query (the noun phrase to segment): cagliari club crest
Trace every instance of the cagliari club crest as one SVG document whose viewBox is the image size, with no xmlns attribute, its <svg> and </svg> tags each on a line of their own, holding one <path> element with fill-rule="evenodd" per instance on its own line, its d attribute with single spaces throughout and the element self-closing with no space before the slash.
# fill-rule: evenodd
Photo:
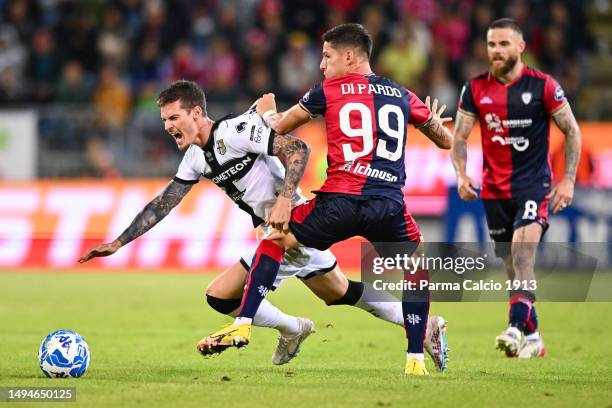
<svg viewBox="0 0 612 408">
<path fill-rule="evenodd" d="M 529 103 L 532 99 L 532 93 L 530 92 L 523 92 L 521 95 L 522 100 L 525 105 L 529 104 Z"/>
</svg>

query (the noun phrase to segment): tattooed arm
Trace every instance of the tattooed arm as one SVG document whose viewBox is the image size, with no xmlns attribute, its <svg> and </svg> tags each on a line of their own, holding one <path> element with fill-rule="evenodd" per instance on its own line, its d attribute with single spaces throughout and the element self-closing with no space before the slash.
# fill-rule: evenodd
<svg viewBox="0 0 612 408">
<path fill-rule="evenodd" d="M 441 149 L 450 149 L 452 144 L 452 134 L 443 124 L 449 121 L 453 119 L 448 117 L 442 118 L 442 114 L 446 108 L 446 105 L 442 105 L 439 110 L 437 107 L 438 101 L 435 97 L 430 109 L 430 96 L 426 97 L 425 105 L 431 110 L 432 114 L 429 120 L 422 124 L 415 127 L 419 130 L 432 141 Z"/>
<path fill-rule="evenodd" d="M 286 166 L 284 183 L 276 202 L 270 210 L 268 219 L 266 225 L 271 225 L 272 227 L 281 231 L 287 231 L 289 222 L 291 215 L 291 201 L 298 187 L 300 181 L 304 173 L 310 153 L 310 149 L 306 143 L 299 139 L 289 135 L 276 135 L 273 142 L 273 154 L 279 156 L 285 157 Z"/>
<path fill-rule="evenodd" d="M 557 126 L 563 133 L 565 137 L 565 171 L 564 176 L 560 183 L 554 187 L 547 197 L 549 198 L 554 197 L 551 207 L 552 211 L 555 213 L 570 205 L 573 199 L 576 174 L 580 156 L 581 146 L 581 136 L 579 126 L 568 103 L 552 116 Z"/>
<path fill-rule="evenodd" d="M 276 112 L 275 98 L 274 94 L 269 93 L 262 96 L 257 102 L 257 112 L 264 120 L 266 124 L 278 134 L 285 134 L 290 132 L 314 118 L 298 104 L 295 105 L 285 112 Z"/>
<path fill-rule="evenodd" d="M 286 163 L 286 170 L 283 188 L 280 193 L 281 196 L 291 200 L 295 193 L 305 170 L 310 153 L 310 148 L 305 142 L 295 137 L 288 135 L 275 135 L 273 143 L 273 155 L 278 156 L 284 156 Z"/>
<path fill-rule="evenodd" d="M 477 120 L 476 116 L 458 110 L 456 115 L 454 136 L 451 153 L 452 162 L 456 172 L 458 193 L 463 200 L 471 201 L 477 199 L 477 194 L 475 190 L 478 187 L 475 181 L 468 176 L 466 172 L 467 156 L 467 141 L 473 127 Z"/>
<path fill-rule="evenodd" d="M 82 263 L 86 262 L 92 258 L 112 255 L 121 247 L 132 241 L 146 232 L 168 215 L 171 210 L 175 207 L 192 188 L 192 184 L 183 184 L 172 180 L 165 190 L 144 207 L 142 211 L 136 216 L 128 228 L 116 239 L 110 243 L 101 244 L 89 250 L 78 262 Z"/>
</svg>

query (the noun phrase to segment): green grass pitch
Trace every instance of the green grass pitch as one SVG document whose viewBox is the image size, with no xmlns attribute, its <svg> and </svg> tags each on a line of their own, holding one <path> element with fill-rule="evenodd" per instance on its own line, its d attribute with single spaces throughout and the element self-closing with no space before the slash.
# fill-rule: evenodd
<svg viewBox="0 0 612 408">
<path fill-rule="evenodd" d="M 213 275 L 121 273 L 0 273 L 0 387 L 41 387 L 76 386 L 77 402 L 51 405 L 79 406 L 270 407 L 385 407 L 434 406 L 438 407 L 527 406 L 609 407 L 612 403 L 612 323 L 612 303 L 540 303 L 538 308 L 542 331 L 548 350 L 546 358 L 528 361 L 505 358 L 493 348 L 494 338 L 505 326 L 507 307 L 505 303 L 432 303 L 431 312 L 448 318 L 451 359 L 447 372 L 439 375 L 427 361 L 431 374 L 428 378 L 404 377 L 405 343 L 402 330 L 351 307 L 327 307 L 294 278 L 270 296 L 270 300 L 287 312 L 312 318 L 318 330 L 304 345 L 300 356 L 287 365 L 278 367 L 271 365 L 271 355 L 276 343 L 277 331 L 255 328 L 247 350 L 230 350 L 215 359 L 204 359 L 195 351 L 195 344 L 202 337 L 230 320 L 209 309 L 203 298 L 203 290 Z M 45 378 L 37 365 L 37 350 L 46 333 L 63 328 L 75 330 L 84 336 L 91 348 L 91 366 L 83 378 L 70 380 Z M 41 402 L 20 405 L 42 406 Z"/>
</svg>

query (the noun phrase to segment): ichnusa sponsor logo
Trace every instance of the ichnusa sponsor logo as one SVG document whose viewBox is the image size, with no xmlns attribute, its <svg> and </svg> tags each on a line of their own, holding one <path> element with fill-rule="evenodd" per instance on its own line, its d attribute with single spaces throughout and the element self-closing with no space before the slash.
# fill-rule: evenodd
<svg viewBox="0 0 612 408">
<path fill-rule="evenodd" d="M 342 165 L 339 170 L 347 171 L 347 170 L 353 173 L 379 179 L 384 181 L 393 182 L 398 181 L 398 177 L 390 173 L 380 169 L 375 169 L 371 167 L 369 163 L 365 165 L 358 161 L 354 166 L 351 167 L 346 165 Z"/>
</svg>

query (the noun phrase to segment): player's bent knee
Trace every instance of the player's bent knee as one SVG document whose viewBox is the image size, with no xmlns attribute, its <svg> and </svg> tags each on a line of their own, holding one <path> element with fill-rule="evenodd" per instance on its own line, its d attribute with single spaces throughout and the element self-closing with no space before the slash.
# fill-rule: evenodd
<svg viewBox="0 0 612 408">
<path fill-rule="evenodd" d="M 213 309 L 222 314 L 229 314 L 239 308 L 241 303 L 242 298 L 234 299 L 224 299 L 213 296 L 207 294 L 206 297 L 207 302 Z"/>
<path fill-rule="evenodd" d="M 327 306 L 342 305 L 354 305 L 358 302 L 362 295 L 364 290 L 364 283 L 355 281 L 348 280 L 348 286 L 345 294 L 340 298 L 336 300 L 332 301 L 326 301 Z"/>
</svg>

